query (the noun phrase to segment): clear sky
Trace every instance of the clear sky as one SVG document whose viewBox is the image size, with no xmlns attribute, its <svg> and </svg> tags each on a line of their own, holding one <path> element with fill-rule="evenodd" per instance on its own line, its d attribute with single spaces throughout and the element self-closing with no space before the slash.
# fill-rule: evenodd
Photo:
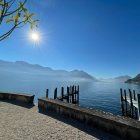
<svg viewBox="0 0 140 140">
<path fill-rule="evenodd" d="M 30 27 L 26 26 L 21 29 L 16 30 L 10 38 L 4 42 L 0 42 L 0 59 L 5 60 L 11 61 L 15 61 L 20 60 L 38 64 L 56 69 L 60 69 L 71 70 L 76 69 L 83 70 L 89 73 L 98 78 L 102 77 L 102 78 L 119 76 L 120 75 L 127 75 L 134 76 L 140 72 L 140 4 L 140 0 L 39 0 L 29 0 L 27 6 L 31 12 L 32 11 L 36 13 L 36 17 L 40 20 L 39 24 L 39 28 L 37 29 L 41 36 L 41 42 L 37 45 L 36 45 L 28 39 L 29 28 Z M 3 28 L 7 28 L 6 26 Z"/>
</svg>

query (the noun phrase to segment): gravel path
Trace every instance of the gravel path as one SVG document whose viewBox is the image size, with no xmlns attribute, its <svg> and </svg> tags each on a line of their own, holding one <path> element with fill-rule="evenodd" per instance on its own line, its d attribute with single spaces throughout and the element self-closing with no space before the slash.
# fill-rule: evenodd
<svg viewBox="0 0 140 140">
<path fill-rule="evenodd" d="M 99 140 L 97 139 L 104 140 L 117 140 L 119 139 L 115 137 L 96 129 L 90 127 L 83 124 L 72 119 L 66 118 L 66 117 L 55 114 L 50 114 L 46 115 L 39 113 L 38 112 L 38 108 L 35 106 L 29 109 L 23 107 L 0 101 L 0 140 Z"/>
</svg>

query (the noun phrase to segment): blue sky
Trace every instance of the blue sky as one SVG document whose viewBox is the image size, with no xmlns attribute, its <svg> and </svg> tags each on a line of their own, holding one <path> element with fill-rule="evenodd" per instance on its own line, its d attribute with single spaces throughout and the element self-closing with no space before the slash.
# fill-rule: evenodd
<svg viewBox="0 0 140 140">
<path fill-rule="evenodd" d="M 11 37 L 7 40 L 0 43 L 0 59 L 5 60 L 11 61 L 15 61 L 19 60 L 26 61 L 30 63 L 36 63 L 44 66 L 51 67 L 55 69 L 60 69 L 71 70 L 76 69 L 83 70 L 89 73 L 98 78 L 103 77 L 103 78 L 119 76 L 120 75 L 126 75 L 134 76 L 140 72 L 140 62 L 139 64 L 140 56 L 140 0 L 43 0 L 39 1 L 35 1 L 29 1 L 27 5 L 30 11 L 36 12 L 36 17 L 40 20 L 39 24 L 39 28 L 36 30 L 40 33 L 42 41 L 37 45 L 36 45 L 28 39 L 29 28 L 30 27 L 26 26 L 21 29 L 16 30 Z M 4 27 L 6 30 L 7 26 Z"/>
</svg>

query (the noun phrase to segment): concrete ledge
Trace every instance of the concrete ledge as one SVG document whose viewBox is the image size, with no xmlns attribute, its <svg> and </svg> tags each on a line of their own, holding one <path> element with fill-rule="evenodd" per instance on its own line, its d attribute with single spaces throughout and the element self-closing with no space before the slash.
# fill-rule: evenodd
<svg viewBox="0 0 140 140">
<path fill-rule="evenodd" d="M 0 92 L 0 100 L 5 100 L 14 101 L 21 102 L 29 104 L 33 104 L 34 100 L 34 96 L 36 95 L 28 94 L 22 94 L 14 93 Z"/>
<path fill-rule="evenodd" d="M 76 119 L 80 121 L 98 128 L 110 133 L 129 140 L 129 139 L 138 140 L 140 139 L 140 122 L 130 119 L 119 116 L 115 116 L 111 114 L 103 112 L 104 111 L 99 111 L 92 109 L 88 109 L 77 105 L 65 103 L 63 102 L 51 99 L 48 99 L 43 97 L 38 99 L 38 105 L 39 109 L 41 109 L 45 111 L 53 111 L 66 116 Z"/>
</svg>

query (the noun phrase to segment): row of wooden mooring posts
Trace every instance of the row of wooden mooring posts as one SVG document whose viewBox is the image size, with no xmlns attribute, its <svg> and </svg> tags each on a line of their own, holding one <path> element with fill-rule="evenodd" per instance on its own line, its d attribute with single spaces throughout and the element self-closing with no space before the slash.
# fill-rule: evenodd
<svg viewBox="0 0 140 140">
<path fill-rule="evenodd" d="M 58 90 L 59 89 L 55 88 L 54 93 L 54 99 L 57 100 L 63 101 L 69 103 L 75 104 L 79 104 L 79 86 L 80 85 L 76 86 L 72 85 L 74 86 L 67 87 L 66 95 L 64 92 L 64 87 L 61 87 L 61 96 L 58 97 Z M 49 93 L 49 89 L 46 89 L 46 98 L 48 98 Z"/>
<path fill-rule="evenodd" d="M 121 103 L 122 115 L 128 117 L 130 117 L 134 119 L 140 120 L 140 94 L 136 94 L 135 90 L 133 90 L 129 89 L 128 92 L 127 94 L 127 92 L 124 88 L 124 91 L 121 87 L 120 91 L 121 97 Z"/>
</svg>

